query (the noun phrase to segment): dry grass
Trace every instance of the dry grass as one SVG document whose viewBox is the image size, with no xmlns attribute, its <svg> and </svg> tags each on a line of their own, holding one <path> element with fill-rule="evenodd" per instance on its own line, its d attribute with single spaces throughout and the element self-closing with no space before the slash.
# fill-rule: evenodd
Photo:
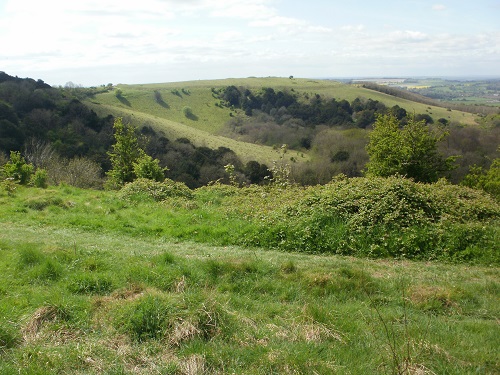
<svg viewBox="0 0 500 375">
<path fill-rule="evenodd" d="M 30 342 L 34 341 L 37 337 L 44 324 L 56 321 L 60 317 L 61 313 L 58 307 L 49 305 L 38 308 L 32 315 L 22 329 L 23 338 L 25 342 Z"/>
<path fill-rule="evenodd" d="M 189 340 L 200 334 L 201 331 L 193 324 L 189 321 L 185 320 L 180 320 L 175 324 L 173 328 L 172 333 L 169 338 L 169 344 L 173 346 L 179 346 L 181 343 Z"/>
<path fill-rule="evenodd" d="M 207 368 L 205 358 L 201 355 L 193 355 L 181 361 L 180 366 L 183 375 L 201 375 L 207 373 Z"/>
</svg>

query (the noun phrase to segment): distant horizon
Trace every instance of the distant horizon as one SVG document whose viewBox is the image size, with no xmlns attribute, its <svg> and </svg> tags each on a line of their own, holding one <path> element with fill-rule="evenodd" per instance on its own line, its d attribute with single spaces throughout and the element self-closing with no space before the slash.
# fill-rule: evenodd
<svg viewBox="0 0 500 375">
<path fill-rule="evenodd" d="M 42 77 L 38 76 L 21 76 L 0 70 L 2 72 L 14 77 L 38 80 L 41 80 L 45 83 L 53 87 L 63 87 L 68 84 L 72 84 L 78 87 L 96 87 L 109 84 L 118 85 L 130 85 L 153 84 L 171 83 L 180 82 L 211 81 L 230 79 L 266 78 L 287 78 L 306 79 L 329 80 L 337 80 L 342 81 L 355 80 L 359 81 L 368 80 L 376 80 L 419 79 L 439 79 L 447 81 L 471 81 L 494 80 L 500 80 L 500 75 L 473 75 L 451 76 L 425 75 L 418 76 L 406 75 L 400 75 L 362 76 L 364 75 L 356 76 L 336 76 L 314 77 L 286 76 L 259 76 L 237 77 L 211 78 L 203 78 L 190 80 L 147 82 L 138 82 L 134 83 L 120 82 L 112 83 L 112 82 L 97 84 L 99 85 L 85 85 L 71 80 L 63 84 L 53 84 Z"/>
</svg>

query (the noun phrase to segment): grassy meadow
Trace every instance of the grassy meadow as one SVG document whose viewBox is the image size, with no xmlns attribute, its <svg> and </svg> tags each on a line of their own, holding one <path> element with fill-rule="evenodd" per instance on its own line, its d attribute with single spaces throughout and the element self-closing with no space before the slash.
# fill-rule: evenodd
<svg viewBox="0 0 500 375">
<path fill-rule="evenodd" d="M 213 97 L 212 88 L 218 89 L 232 85 L 246 87 L 252 90 L 259 90 L 265 87 L 271 87 L 277 90 L 293 90 L 297 93 L 311 95 L 319 94 L 327 98 L 344 99 L 351 101 L 357 98 L 379 100 L 389 107 L 396 105 L 406 109 L 409 113 L 428 114 L 437 119 L 444 118 L 452 122 L 458 122 L 471 125 L 476 123 L 474 114 L 421 104 L 360 87 L 327 80 L 276 78 L 260 78 L 232 79 L 134 85 L 117 85 L 114 91 L 98 94 L 85 103 L 101 116 L 110 114 L 127 118 L 136 126 L 150 125 L 157 130 L 163 131 L 167 137 L 173 139 L 185 137 L 191 140 L 195 145 L 215 148 L 223 146 L 232 149 L 245 161 L 254 160 L 268 164 L 277 159 L 277 153 L 272 147 L 250 144 L 218 135 L 228 120 L 235 116 L 245 116 L 241 110 L 234 110 L 216 105 L 221 101 Z M 294 156 L 299 161 L 308 161 L 307 153 L 291 152 L 290 156 Z M 184 110 L 187 106 L 192 110 L 193 116 L 185 117 Z M 155 90 L 161 97 L 162 102 L 155 101 Z M 118 88 L 123 93 L 119 99 L 116 95 Z"/>
<path fill-rule="evenodd" d="M 0 374 L 257 374 L 494 374 L 500 371 L 498 351 L 500 303 L 498 202 L 479 192 L 446 184 L 420 185 L 394 178 L 385 180 L 369 179 L 340 179 L 322 187 L 296 188 L 210 186 L 191 191 L 176 183 L 157 184 L 138 181 L 117 192 L 76 189 L 65 185 L 40 189 L 3 184 L 0 195 Z"/>
</svg>

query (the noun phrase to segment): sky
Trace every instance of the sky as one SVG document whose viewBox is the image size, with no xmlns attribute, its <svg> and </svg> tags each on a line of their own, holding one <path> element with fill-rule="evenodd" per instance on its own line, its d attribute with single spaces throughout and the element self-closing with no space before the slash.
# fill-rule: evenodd
<svg viewBox="0 0 500 375">
<path fill-rule="evenodd" d="M 70 82 L 77 85 L 94 86 L 111 83 L 118 84 L 158 83 L 196 80 L 269 76 L 314 78 L 452 76 L 500 76 L 500 0 L 229 0 L 0 0 L 0 70 L 10 75 L 40 79 L 52 85 L 65 85 Z"/>
</svg>

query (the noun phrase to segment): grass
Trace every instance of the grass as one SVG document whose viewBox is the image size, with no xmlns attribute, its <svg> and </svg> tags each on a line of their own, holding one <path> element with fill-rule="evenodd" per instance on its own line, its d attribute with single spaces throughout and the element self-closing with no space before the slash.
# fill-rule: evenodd
<svg viewBox="0 0 500 375">
<path fill-rule="evenodd" d="M 442 374 L 495 373 L 500 372 L 498 323 L 500 300 L 499 267 L 486 264 L 431 262 L 385 259 L 378 260 L 326 254 L 310 254 L 230 245 L 250 231 L 249 216 L 263 217 L 274 210 L 267 202 L 278 199 L 271 195 L 258 206 L 257 196 L 241 197 L 237 188 L 225 187 L 198 189 L 192 198 L 179 197 L 158 203 L 152 199 L 128 200 L 116 193 L 84 190 L 61 186 L 44 190 L 19 187 L 14 194 L 0 193 L 0 373 L 5 374 L 251 374 L 274 373 L 285 374 L 334 373 L 338 374 L 397 373 L 397 369 L 412 373 Z M 290 201 L 297 191 L 282 191 L 281 200 Z M 231 211 L 224 205 L 231 202 Z"/>
</svg>

